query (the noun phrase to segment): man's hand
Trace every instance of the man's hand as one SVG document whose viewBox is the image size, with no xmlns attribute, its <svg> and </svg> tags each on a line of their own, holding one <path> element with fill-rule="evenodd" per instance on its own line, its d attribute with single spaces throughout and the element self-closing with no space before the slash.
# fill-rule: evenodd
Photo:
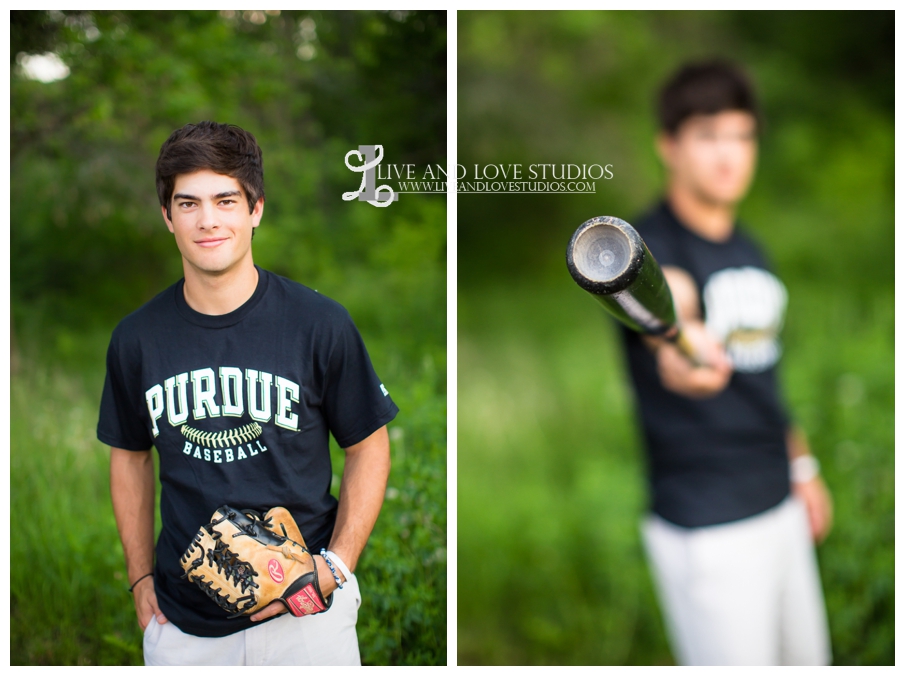
<svg viewBox="0 0 905 676">
<path fill-rule="evenodd" d="M 831 530 L 832 522 L 832 501 L 828 490 L 821 478 L 818 476 L 806 482 L 793 482 L 792 487 L 793 493 L 804 502 L 808 517 L 812 536 L 815 542 L 820 543 L 825 539 Z"/>
<path fill-rule="evenodd" d="M 155 485 L 154 466 L 150 451 L 132 451 L 111 447 L 110 484 L 111 496 L 116 522 L 125 556 L 128 579 L 137 582 L 132 591 L 139 624 L 143 631 L 155 613 L 162 622 L 166 621 L 158 607 L 152 577 L 140 578 L 152 570 L 154 562 L 154 525 Z"/>
<path fill-rule="evenodd" d="M 673 393 L 692 398 L 706 398 L 714 396 L 723 390 L 728 384 L 732 374 L 732 364 L 719 341 L 707 331 L 702 319 L 699 291 L 691 275 L 683 269 L 673 266 L 663 266 L 663 272 L 670 289 L 680 326 L 687 341 L 694 347 L 700 365 L 695 365 L 672 343 L 659 338 L 645 337 L 646 345 L 656 352 L 658 371 L 662 385 Z"/>
<path fill-rule="evenodd" d="M 319 585 L 323 596 L 326 598 L 338 588 L 336 581 L 325 559 L 321 555 L 314 556 L 317 567 Z M 345 577 L 341 571 L 337 568 L 337 574 L 340 578 L 341 582 L 345 584 Z"/>
<path fill-rule="evenodd" d="M 280 600 L 275 600 L 262 610 L 252 615 L 249 619 L 253 622 L 259 621 L 288 612 L 284 604 Z"/>
<path fill-rule="evenodd" d="M 323 557 L 316 555 L 313 558 L 317 567 L 318 581 L 322 596 L 326 598 L 337 589 L 337 585 L 332 573 Z M 250 617 L 252 622 L 256 622 L 281 614 L 288 612 L 286 607 L 281 601 L 275 600 L 266 607 Z M 344 575 L 337 569 L 337 574 L 339 575 L 342 582 L 345 583 Z"/>
<path fill-rule="evenodd" d="M 663 386 L 673 392 L 691 398 L 706 398 L 714 396 L 720 392 L 727 386 L 732 375 L 732 365 L 721 344 L 709 333 L 700 321 L 688 321 L 683 328 L 683 332 L 690 343 L 695 347 L 701 366 L 695 366 L 674 344 L 662 340 L 656 350 L 658 372 Z"/>
<path fill-rule="evenodd" d="M 133 589 L 133 598 L 140 627 L 144 631 L 151 620 L 156 616 L 156 621 L 161 624 L 167 622 L 157 603 L 156 594 L 154 586 L 153 577 L 150 576 L 138 582 Z"/>
<path fill-rule="evenodd" d="M 345 449 L 346 459 L 342 478 L 336 524 L 328 550 L 336 553 L 353 572 L 375 523 L 384 499 L 390 468 L 390 449 L 387 429 L 385 425 L 362 441 Z M 322 593 L 325 598 L 336 589 L 336 583 L 326 561 L 319 555 L 314 557 L 317 566 L 318 578 Z M 250 617 L 251 621 L 259 621 L 286 612 L 285 606 L 280 601 L 276 601 Z M 344 584 L 344 575 L 336 565 L 338 575 Z"/>
<path fill-rule="evenodd" d="M 812 536 L 817 543 L 822 542 L 829 533 L 832 523 L 832 500 L 828 489 L 818 473 L 813 475 L 802 477 L 806 481 L 795 481 L 793 472 L 792 491 L 805 505 L 809 521 Z M 792 426 L 787 430 L 786 438 L 788 455 L 790 462 L 794 463 L 795 459 L 810 456 L 811 450 L 806 436 L 802 429 Z"/>
</svg>

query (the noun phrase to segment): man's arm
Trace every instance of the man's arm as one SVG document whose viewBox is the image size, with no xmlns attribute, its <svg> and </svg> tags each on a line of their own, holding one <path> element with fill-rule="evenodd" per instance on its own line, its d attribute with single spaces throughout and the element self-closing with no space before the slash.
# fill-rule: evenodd
<svg viewBox="0 0 905 676">
<path fill-rule="evenodd" d="M 154 553 L 155 478 L 153 461 L 150 450 L 137 452 L 111 447 L 111 464 L 110 477 L 111 495 L 115 517 L 126 560 L 127 574 L 130 586 L 134 584 L 133 595 L 139 625 L 144 630 L 153 615 L 157 615 L 159 624 L 167 621 L 158 607 L 152 576 L 142 578 L 153 571 Z"/>
<path fill-rule="evenodd" d="M 390 468 L 390 448 L 387 430 L 385 425 L 359 443 L 345 449 L 346 458 L 342 479 L 336 523 L 329 547 L 330 551 L 340 557 L 349 570 L 353 571 L 375 524 L 384 500 Z M 325 598 L 336 589 L 336 583 L 326 562 L 321 556 L 315 556 L 321 590 Z M 258 621 L 287 611 L 280 601 L 275 601 L 251 617 L 251 621 Z M 336 567 L 341 582 L 345 582 L 345 575 Z"/>
<path fill-rule="evenodd" d="M 346 458 L 341 486 L 336 525 L 329 549 L 340 557 L 350 570 L 354 571 L 359 557 L 375 524 L 384 500 L 390 468 L 390 448 L 387 430 L 385 425 L 361 442 L 346 449 Z"/>
<path fill-rule="evenodd" d="M 787 432 L 787 449 L 790 463 L 797 464 L 806 470 L 802 473 L 792 471 L 792 489 L 794 494 L 804 502 L 807 510 L 812 536 L 817 543 L 823 541 L 829 533 L 832 525 L 832 501 L 828 490 L 820 476 L 815 462 L 806 460 L 812 457 L 807 439 L 802 430 L 796 427 L 790 427 Z"/>
<path fill-rule="evenodd" d="M 656 353 L 659 377 L 664 387 L 678 394 L 693 398 L 704 398 L 716 395 L 727 386 L 732 374 L 732 366 L 721 345 L 707 330 L 702 320 L 699 294 L 696 284 L 687 271 L 673 266 L 664 266 L 663 271 L 671 292 L 680 328 L 697 351 L 702 366 L 696 366 L 672 343 L 663 339 L 645 336 L 644 340 L 648 347 Z"/>
</svg>

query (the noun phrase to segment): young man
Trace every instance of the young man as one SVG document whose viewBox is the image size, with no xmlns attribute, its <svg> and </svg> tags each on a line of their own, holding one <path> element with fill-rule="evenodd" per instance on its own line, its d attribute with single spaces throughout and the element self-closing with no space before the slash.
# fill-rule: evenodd
<svg viewBox="0 0 905 676">
<path fill-rule="evenodd" d="M 390 466 L 387 424 L 399 411 L 374 372 L 362 340 L 347 312 L 337 303 L 308 288 L 253 265 L 251 240 L 264 212 L 262 152 L 252 134 L 232 125 L 203 122 L 176 130 L 162 146 L 157 164 L 157 187 L 163 218 L 182 256 L 185 277 L 120 322 L 111 339 L 97 438 L 111 446 L 111 494 L 139 624 L 143 630 L 146 665 L 271 664 L 360 664 L 355 626 L 361 598 L 353 571 L 381 508 Z M 313 555 L 326 549 L 326 557 L 314 556 L 323 597 L 334 595 L 332 606 L 325 613 L 295 618 L 277 601 L 248 618 L 233 619 L 184 576 L 179 560 L 197 531 L 221 505 L 264 512 L 277 505 L 289 509 Z M 330 495 L 332 473 L 328 445 L 331 432 L 346 454 L 339 501 Z M 154 551 L 155 479 L 151 445 L 159 451 L 161 531 Z"/>
<path fill-rule="evenodd" d="M 744 76 L 732 66 L 708 62 L 681 69 L 661 91 L 657 147 L 668 174 L 665 200 L 635 224 L 668 279 L 682 327 L 705 365 L 696 367 L 671 344 L 623 331 L 647 449 L 653 512 L 643 524 L 643 537 L 676 659 L 686 665 L 828 664 L 831 659 L 823 599 L 811 540 L 823 540 L 830 528 L 831 501 L 803 435 L 791 424 L 780 396 L 776 376 L 780 348 L 778 333 L 784 318 L 787 291 L 769 270 L 760 251 L 736 223 L 736 207 L 749 188 L 756 164 L 759 116 L 752 89 Z"/>
</svg>

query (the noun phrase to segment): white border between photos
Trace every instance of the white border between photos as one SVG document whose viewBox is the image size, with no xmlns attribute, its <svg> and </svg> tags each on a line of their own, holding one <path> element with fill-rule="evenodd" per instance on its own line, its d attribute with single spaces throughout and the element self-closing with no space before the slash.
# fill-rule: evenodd
<svg viewBox="0 0 905 676">
<path fill-rule="evenodd" d="M 457 462 L 457 226 L 457 190 L 448 190 L 447 197 L 447 461 L 447 666 L 457 666 Z M 447 177 L 455 177 L 457 164 L 457 11 L 447 11 Z"/>
</svg>

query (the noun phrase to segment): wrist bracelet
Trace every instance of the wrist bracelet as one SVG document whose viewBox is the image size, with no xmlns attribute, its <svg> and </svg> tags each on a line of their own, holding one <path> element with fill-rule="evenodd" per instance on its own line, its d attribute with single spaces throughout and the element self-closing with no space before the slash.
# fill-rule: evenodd
<svg viewBox="0 0 905 676">
<path fill-rule="evenodd" d="M 790 478 L 793 483 L 806 483 L 812 480 L 818 476 L 820 472 L 820 465 L 817 459 L 812 455 L 808 454 L 795 457 L 790 462 Z"/>
<path fill-rule="evenodd" d="M 338 588 L 342 590 L 343 586 L 338 576 L 334 566 L 330 559 L 329 559 L 327 550 L 322 548 L 320 554 L 324 559 L 328 566 L 336 582 Z"/>
<path fill-rule="evenodd" d="M 132 593 L 134 588 L 138 583 L 139 582 L 145 578 L 153 575 L 153 571 L 140 577 L 132 584 L 128 590 L 129 593 Z"/>
</svg>

